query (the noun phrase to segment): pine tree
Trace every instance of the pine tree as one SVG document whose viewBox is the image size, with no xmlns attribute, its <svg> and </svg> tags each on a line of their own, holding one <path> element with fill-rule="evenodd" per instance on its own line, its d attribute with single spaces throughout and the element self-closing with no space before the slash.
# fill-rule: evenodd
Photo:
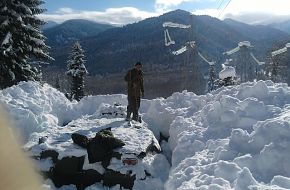
<svg viewBox="0 0 290 190">
<path fill-rule="evenodd" d="M 68 63 L 67 68 L 68 66 L 68 72 L 67 70 L 66 74 L 71 77 L 71 92 L 70 97 L 71 99 L 75 99 L 79 101 L 84 95 L 84 78 L 88 73 L 84 64 L 85 62 L 84 58 L 85 58 L 83 49 L 79 43 L 80 42 L 77 42 L 73 45 L 71 54 L 69 56 Z"/>
<path fill-rule="evenodd" d="M 280 82 L 285 83 L 289 83 L 289 74 L 290 68 L 289 66 L 290 54 L 287 52 L 276 56 L 272 58 L 270 65 L 270 80 L 277 83 Z"/>
<path fill-rule="evenodd" d="M 57 89 L 61 91 L 60 79 L 59 75 L 57 75 L 55 81 L 55 85 L 53 86 Z"/>
<path fill-rule="evenodd" d="M 216 86 L 215 84 L 216 76 L 214 65 L 210 65 L 209 73 L 209 77 L 207 85 L 208 85 L 207 88 L 207 92 L 211 92 L 211 91 L 215 90 Z"/>
<path fill-rule="evenodd" d="M 48 47 L 44 42 L 45 38 L 40 31 L 40 26 L 44 24 L 44 22 L 35 16 L 45 11 L 39 7 L 43 2 L 39 0 L 1 0 L 0 5 L 0 88 L 4 88 L 16 84 L 20 81 L 38 80 L 40 76 L 37 69 L 29 64 L 29 59 L 36 59 L 49 60 L 53 59 L 47 54 Z"/>
</svg>

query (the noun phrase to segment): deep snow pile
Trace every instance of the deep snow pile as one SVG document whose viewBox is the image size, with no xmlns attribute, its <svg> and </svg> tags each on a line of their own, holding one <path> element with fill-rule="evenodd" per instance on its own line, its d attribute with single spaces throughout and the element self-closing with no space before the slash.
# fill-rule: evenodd
<svg viewBox="0 0 290 190">
<path fill-rule="evenodd" d="M 198 96 L 190 92 L 175 93 L 167 99 L 142 100 L 140 112 L 148 128 L 152 130 L 156 137 L 160 138 L 160 133 L 166 137 L 170 137 L 168 143 L 164 141 L 160 144 L 172 165 L 169 175 L 164 188 L 169 190 L 182 189 L 211 189 L 218 190 L 233 189 L 237 190 L 272 189 L 290 189 L 290 88 L 285 84 L 275 84 L 270 81 L 259 81 L 230 87 L 223 87 L 209 94 L 202 96 Z M 79 103 L 67 101 L 61 93 L 47 85 L 41 86 L 36 83 L 21 83 L 20 85 L 1 91 L 0 98 L 14 119 L 17 126 L 24 138 L 24 142 L 31 142 L 35 134 L 48 132 L 48 128 L 60 129 L 70 123 L 86 123 L 90 125 L 88 118 L 92 119 L 99 114 L 100 107 L 105 107 L 116 103 L 126 105 L 126 95 L 94 96 L 83 98 Z M 137 183 L 133 189 L 146 189 L 142 183 Z M 165 180 L 164 173 L 156 170 L 155 174 L 162 176 L 160 181 Z M 97 184 L 86 189 L 103 189 Z M 156 167 L 162 159 L 149 166 Z M 67 186 L 67 190 L 75 187 Z"/>
<path fill-rule="evenodd" d="M 149 189 L 162 189 L 168 176 L 170 166 L 164 155 L 160 154 L 160 147 L 158 142 L 152 132 L 148 128 L 145 122 L 141 124 L 133 121 L 130 126 L 124 119 L 126 114 L 126 96 L 122 95 L 87 97 L 80 102 L 71 102 L 66 99 L 64 95 L 46 84 L 42 86 L 40 84 L 31 82 L 23 82 L 18 85 L 2 91 L 0 96 L 4 105 L 15 120 L 15 124 L 25 144 L 24 149 L 28 151 L 41 172 L 48 178 L 45 187 L 48 189 L 58 189 L 55 187 L 60 187 L 60 189 L 82 189 L 85 187 L 93 189 L 97 188 L 103 184 L 107 186 L 115 186 L 112 188 L 131 187 L 132 181 L 135 189 L 141 189 L 145 186 Z M 91 139 L 95 138 L 96 134 L 102 130 L 110 128 L 113 136 L 124 143 L 123 147 L 113 150 L 111 154 L 107 152 L 109 145 L 98 141 L 91 141 L 85 148 L 73 143 L 72 135 L 76 134 L 85 136 Z M 105 160 L 96 160 L 101 157 Z M 97 145 L 99 152 L 96 151 Z M 115 184 L 114 180 L 118 180 Z"/>
<path fill-rule="evenodd" d="M 222 88 L 206 96 L 207 102 L 205 106 L 196 113 L 188 113 L 183 116 L 176 117 L 170 127 L 170 146 L 173 151 L 172 158 L 172 166 L 169 178 L 166 184 L 166 189 L 215 189 L 219 190 L 232 189 L 238 190 L 257 189 L 290 189 L 290 154 L 289 150 L 290 144 L 290 120 L 289 116 L 290 110 L 290 90 L 286 84 L 274 84 L 270 81 L 264 82 L 260 81 L 256 83 L 242 84 L 236 87 Z"/>
<path fill-rule="evenodd" d="M 42 86 L 40 84 L 32 82 L 21 82 L 19 85 L 10 87 L 10 88 L 0 91 L 0 99 L 14 120 L 17 128 L 20 132 L 23 138 L 23 141 L 26 142 L 33 132 L 41 132 L 47 130 L 47 128 L 58 127 L 64 126 L 71 121 L 86 115 L 92 115 L 97 112 L 101 105 L 118 103 L 126 105 L 126 95 L 112 95 L 93 97 L 86 97 L 78 103 L 76 102 L 71 102 L 66 98 L 64 94 L 46 84 Z"/>
</svg>

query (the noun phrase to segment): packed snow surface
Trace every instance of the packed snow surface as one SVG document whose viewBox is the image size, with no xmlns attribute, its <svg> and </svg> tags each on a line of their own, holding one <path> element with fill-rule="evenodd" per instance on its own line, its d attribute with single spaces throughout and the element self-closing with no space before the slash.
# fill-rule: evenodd
<svg viewBox="0 0 290 190">
<path fill-rule="evenodd" d="M 168 170 L 156 170 L 155 175 L 161 175 L 160 179 L 152 179 L 151 185 L 140 182 L 134 185 L 133 189 L 138 189 L 195 190 L 277 190 L 290 189 L 290 88 L 285 84 L 276 84 L 270 81 L 259 81 L 251 83 L 244 83 L 238 86 L 224 87 L 203 96 L 198 96 L 191 92 L 175 93 L 166 99 L 162 98 L 150 100 L 142 100 L 140 111 L 145 124 L 159 139 L 160 133 L 164 136 L 170 137 L 168 143 L 164 141 L 161 143 L 164 153 L 171 162 L 171 167 L 167 180 Z M 56 134 L 60 130 L 66 130 L 65 127 L 68 123 L 87 122 L 87 118 L 92 117 L 105 105 L 112 105 L 117 104 L 127 105 L 126 95 L 115 95 L 93 96 L 86 97 L 79 102 L 69 102 L 63 94 L 48 85 L 42 85 L 31 82 L 25 82 L 7 89 L 0 91 L 0 98 L 15 122 L 16 126 L 26 145 L 32 142 L 35 135 L 53 130 Z M 152 168 L 164 163 L 164 158 L 160 157 L 151 163 Z M 85 189 L 109 189 L 97 184 Z M 75 189 L 75 186 L 65 186 L 59 189 Z M 47 182 L 45 186 L 50 189 L 52 185 Z M 104 123 L 113 121 L 109 119 L 103 119 Z M 120 189 L 116 185 L 110 189 Z M 159 182 L 164 182 L 164 187 Z"/>
</svg>

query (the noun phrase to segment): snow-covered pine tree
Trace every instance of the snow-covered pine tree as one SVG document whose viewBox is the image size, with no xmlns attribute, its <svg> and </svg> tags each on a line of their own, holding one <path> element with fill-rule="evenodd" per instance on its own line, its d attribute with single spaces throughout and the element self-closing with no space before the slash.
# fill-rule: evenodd
<svg viewBox="0 0 290 190">
<path fill-rule="evenodd" d="M 73 45 L 72 50 L 68 58 L 68 64 L 67 66 L 68 70 L 66 73 L 67 75 L 71 77 L 71 92 L 70 97 L 71 99 L 75 99 L 79 101 L 84 95 L 84 78 L 88 73 L 86 68 L 84 64 L 85 62 L 84 57 L 85 59 L 84 52 L 79 42 L 77 42 Z"/>
<path fill-rule="evenodd" d="M 39 7 L 44 2 L 40 0 L 1 0 L 0 5 L 0 88 L 8 87 L 18 83 L 19 81 L 38 80 L 41 76 L 39 71 L 28 63 L 30 59 L 34 59 L 51 60 L 52 58 L 48 55 L 47 50 L 50 48 L 43 43 L 45 39 L 40 30 L 40 26 L 45 23 L 35 15 L 39 14 L 45 11 Z"/>
</svg>

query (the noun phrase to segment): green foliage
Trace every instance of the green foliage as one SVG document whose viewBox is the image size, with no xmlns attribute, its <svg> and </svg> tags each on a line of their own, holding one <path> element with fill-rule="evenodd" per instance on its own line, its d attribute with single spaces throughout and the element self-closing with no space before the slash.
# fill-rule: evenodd
<svg viewBox="0 0 290 190">
<path fill-rule="evenodd" d="M 84 76 L 88 74 L 88 73 L 84 64 L 85 62 L 84 57 L 85 59 L 84 53 L 79 42 L 77 42 L 73 45 L 71 54 L 69 56 L 68 63 L 67 67 L 68 67 L 66 74 L 71 77 L 71 99 L 75 99 L 79 101 L 84 95 Z"/>
<path fill-rule="evenodd" d="M 44 10 L 38 7 L 44 2 L 37 0 L 2 0 L 0 3 L 0 87 L 3 88 L 16 84 L 21 81 L 35 80 L 39 80 L 41 75 L 37 69 L 29 64 L 29 59 L 36 59 L 49 60 L 53 59 L 47 54 L 48 46 L 44 44 L 45 37 L 40 33 L 39 27 L 45 23 L 34 15 L 41 14 Z"/>
<path fill-rule="evenodd" d="M 216 75 L 214 65 L 211 65 L 209 71 L 209 77 L 207 85 L 208 85 L 207 88 L 207 92 L 210 92 L 216 89 L 215 81 L 216 79 Z"/>
</svg>

